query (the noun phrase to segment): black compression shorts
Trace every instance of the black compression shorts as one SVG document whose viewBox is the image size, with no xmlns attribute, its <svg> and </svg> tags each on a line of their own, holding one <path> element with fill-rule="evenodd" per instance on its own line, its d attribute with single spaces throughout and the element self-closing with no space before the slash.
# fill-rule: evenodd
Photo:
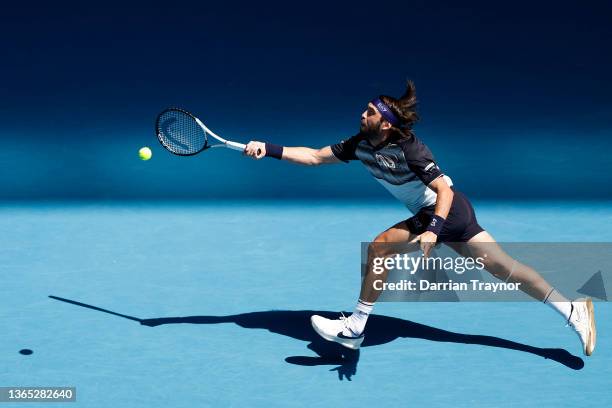
<svg viewBox="0 0 612 408">
<path fill-rule="evenodd" d="M 454 193 L 453 201 L 448 215 L 437 240 L 439 242 L 466 242 L 473 237 L 484 230 L 478 223 L 472 205 L 464 194 L 453 189 Z M 421 208 L 416 215 L 406 220 L 409 231 L 414 234 L 419 235 L 425 232 L 426 228 L 429 224 L 434 213 L 435 206 L 434 205 Z"/>
</svg>

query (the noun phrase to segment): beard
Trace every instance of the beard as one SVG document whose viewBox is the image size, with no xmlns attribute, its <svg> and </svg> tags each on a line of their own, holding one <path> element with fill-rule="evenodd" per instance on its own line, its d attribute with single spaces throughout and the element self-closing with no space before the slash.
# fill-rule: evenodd
<svg viewBox="0 0 612 408">
<path fill-rule="evenodd" d="M 366 123 L 361 123 L 360 126 L 360 133 L 366 136 L 367 139 L 370 140 L 374 137 L 378 136 L 382 124 L 382 120 L 376 123 L 376 124 L 368 126 L 368 124 Z"/>
</svg>

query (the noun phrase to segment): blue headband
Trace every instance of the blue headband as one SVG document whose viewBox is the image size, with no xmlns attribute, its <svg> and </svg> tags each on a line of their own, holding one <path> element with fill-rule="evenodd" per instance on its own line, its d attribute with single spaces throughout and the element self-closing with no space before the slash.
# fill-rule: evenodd
<svg viewBox="0 0 612 408">
<path fill-rule="evenodd" d="M 383 117 L 386 120 L 394 126 L 398 127 L 400 125 L 400 121 L 397 117 L 391 110 L 388 105 L 386 105 L 379 97 L 372 100 L 371 103 L 376 107 Z"/>
</svg>

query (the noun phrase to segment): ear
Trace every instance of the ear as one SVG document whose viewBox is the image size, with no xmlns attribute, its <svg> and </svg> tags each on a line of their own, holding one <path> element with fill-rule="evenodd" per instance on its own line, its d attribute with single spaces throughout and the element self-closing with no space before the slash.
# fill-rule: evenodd
<svg viewBox="0 0 612 408">
<path fill-rule="evenodd" d="M 392 126 L 388 121 L 384 120 L 383 119 L 381 126 L 381 130 L 387 130 L 391 128 Z"/>
</svg>

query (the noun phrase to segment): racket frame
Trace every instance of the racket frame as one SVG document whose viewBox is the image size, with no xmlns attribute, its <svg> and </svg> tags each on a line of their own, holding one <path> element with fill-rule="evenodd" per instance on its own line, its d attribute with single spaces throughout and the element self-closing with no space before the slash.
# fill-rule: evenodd
<svg viewBox="0 0 612 408">
<path fill-rule="evenodd" d="M 156 135 L 161 145 L 167 150 L 176 155 L 183 156 L 192 156 L 210 148 L 220 147 L 224 147 L 243 152 L 247 146 L 244 144 L 227 140 L 221 137 L 212 131 L 198 118 L 188 111 L 175 107 L 169 107 L 158 114 L 155 127 Z M 159 122 L 162 115 L 170 111 L 176 111 L 187 115 L 196 122 L 205 133 L 206 141 L 201 149 L 192 153 L 177 153 L 169 148 L 160 136 L 160 126 Z M 208 144 L 208 134 L 221 143 L 221 144 L 212 145 Z"/>
</svg>

